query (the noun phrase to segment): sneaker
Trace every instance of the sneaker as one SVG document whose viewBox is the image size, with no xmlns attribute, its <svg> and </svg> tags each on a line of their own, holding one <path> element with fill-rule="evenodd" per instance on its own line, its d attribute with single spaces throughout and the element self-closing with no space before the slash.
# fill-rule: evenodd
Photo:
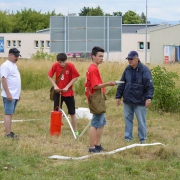
<svg viewBox="0 0 180 180">
<path fill-rule="evenodd" d="M 127 139 L 126 137 L 125 141 L 128 142 L 132 141 L 130 140 L 132 139 Z"/>
<path fill-rule="evenodd" d="M 15 139 L 19 137 L 12 132 L 11 132 L 7 135 L 6 133 L 5 137 Z"/>
<path fill-rule="evenodd" d="M 95 145 L 95 148 L 100 151 L 108 151 L 100 145 L 98 146 L 99 145 Z"/>
<path fill-rule="evenodd" d="M 140 140 L 140 144 L 145 144 L 145 140 L 141 141 Z"/>
<path fill-rule="evenodd" d="M 79 136 L 79 132 L 77 130 L 75 133 L 76 136 Z"/>
<path fill-rule="evenodd" d="M 99 150 L 95 148 L 89 148 L 88 152 L 91 153 L 100 153 L 100 150 Z"/>
</svg>

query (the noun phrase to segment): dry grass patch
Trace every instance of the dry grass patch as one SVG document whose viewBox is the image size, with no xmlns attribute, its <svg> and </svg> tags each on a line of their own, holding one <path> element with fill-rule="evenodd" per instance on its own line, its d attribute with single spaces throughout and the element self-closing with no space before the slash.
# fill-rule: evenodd
<svg viewBox="0 0 180 180">
<path fill-rule="evenodd" d="M 23 119 L 21 120 L 38 119 L 36 120 L 13 123 L 12 128 L 14 132 L 20 135 L 19 141 L 14 141 L 4 138 L 4 126 L 0 123 L 0 138 L 2 146 L 0 152 L 0 166 L 2 170 L 0 174 L 0 179 L 11 179 L 15 180 L 24 179 L 28 180 L 45 179 L 50 179 L 54 180 L 59 179 L 75 179 L 79 180 L 90 179 L 90 180 L 117 179 L 136 180 L 143 179 L 147 180 L 158 179 L 180 179 L 180 172 L 179 174 L 180 165 L 179 161 L 180 155 L 180 142 L 179 129 L 180 121 L 179 114 L 163 113 L 153 112 L 148 109 L 147 120 L 148 137 L 147 143 L 161 142 L 166 146 L 137 147 L 116 153 L 112 155 L 103 155 L 93 156 L 88 159 L 80 161 L 69 161 L 48 159 L 49 156 L 58 155 L 76 157 L 87 155 L 89 143 L 89 129 L 80 139 L 75 139 L 66 120 L 63 118 L 62 134 L 58 137 L 50 136 L 49 132 L 50 118 L 51 112 L 54 104 L 49 99 L 49 91 L 50 85 L 46 85 L 48 86 L 38 90 L 23 90 L 13 119 Z M 139 143 L 137 132 L 137 120 L 134 121 L 134 140 L 128 144 L 124 140 L 124 122 L 122 106 L 117 107 L 115 102 L 114 95 L 108 94 L 108 100 L 106 101 L 107 109 L 107 124 L 104 129 L 102 137 L 102 145 L 110 151 L 135 143 Z M 119 79 L 125 66 L 118 63 L 104 63 L 101 67 L 104 79 L 108 81 L 113 79 L 115 80 Z M 42 62 L 30 61 L 24 62 L 18 61 L 19 68 L 24 68 L 24 72 L 28 69 L 35 69 L 32 71 L 42 71 L 45 80 L 47 71 L 52 63 L 45 61 L 43 65 Z M 76 108 L 81 107 L 87 107 L 85 95 L 75 95 L 76 104 Z M 83 77 L 90 62 L 74 62 Z M 78 119 L 78 130 L 81 133 L 90 120 L 85 119 Z M 4 119 L 3 110 L 3 106 L 2 99 L 0 99 L 0 120 Z M 116 87 L 113 87 L 109 92 L 115 92 Z M 67 113 L 66 105 L 63 105 L 63 110 Z M 173 66 L 169 66 L 172 70 L 179 67 Z M 5 166 L 9 170 L 4 170 Z"/>
</svg>

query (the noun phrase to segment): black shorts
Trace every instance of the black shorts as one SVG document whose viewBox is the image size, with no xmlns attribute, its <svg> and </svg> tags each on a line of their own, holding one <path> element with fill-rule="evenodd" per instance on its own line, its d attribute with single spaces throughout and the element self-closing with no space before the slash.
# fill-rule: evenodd
<svg viewBox="0 0 180 180">
<path fill-rule="evenodd" d="M 74 96 L 68 97 L 61 96 L 61 99 L 60 108 L 62 108 L 62 105 L 64 101 L 66 105 L 68 110 L 68 114 L 73 115 L 75 114 L 75 103 Z M 60 95 L 59 93 L 55 93 L 54 102 L 54 110 L 57 111 L 58 111 L 59 103 Z"/>
</svg>

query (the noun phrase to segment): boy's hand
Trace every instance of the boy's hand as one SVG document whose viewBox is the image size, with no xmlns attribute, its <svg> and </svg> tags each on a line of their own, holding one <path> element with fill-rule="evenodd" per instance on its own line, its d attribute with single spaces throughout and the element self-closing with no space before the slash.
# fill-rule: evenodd
<svg viewBox="0 0 180 180">
<path fill-rule="evenodd" d="M 68 87 L 64 87 L 66 88 L 63 88 L 63 92 L 67 92 L 69 88 Z"/>
<path fill-rule="evenodd" d="M 60 90 L 58 86 L 56 86 L 58 85 L 54 86 L 54 90 L 57 92 L 61 91 Z"/>
<path fill-rule="evenodd" d="M 112 81 L 108 82 L 109 87 L 110 86 L 112 86 L 116 85 L 116 82 L 115 81 Z"/>
</svg>

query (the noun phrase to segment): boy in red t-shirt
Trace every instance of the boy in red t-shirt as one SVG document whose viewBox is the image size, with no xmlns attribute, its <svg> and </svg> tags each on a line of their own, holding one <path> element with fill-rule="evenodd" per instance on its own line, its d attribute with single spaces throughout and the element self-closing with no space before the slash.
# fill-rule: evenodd
<svg viewBox="0 0 180 180">
<path fill-rule="evenodd" d="M 99 47 L 94 47 L 92 50 L 92 63 L 87 70 L 86 75 L 85 90 L 87 98 L 88 100 L 89 96 L 89 92 L 88 94 L 89 90 L 91 95 L 92 94 L 98 89 L 102 89 L 102 92 L 105 93 L 105 91 L 104 87 L 109 86 L 113 86 L 117 84 L 113 81 L 107 82 L 108 83 L 103 83 L 98 67 L 98 65 L 102 63 L 103 61 L 104 53 L 104 49 L 103 49 Z M 106 126 L 106 120 L 105 113 L 101 114 L 93 114 L 89 135 L 90 142 L 89 153 L 98 153 L 105 149 L 101 146 L 100 142 L 102 131 L 105 124 Z"/>
<path fill-rule="evenodd" d="M 75 112 L 75 103 L 74 96 L 73 85 L 80 75 L 73 64 L 71 62 L 67 62 L 67 55 L 64 53 L 59 53 L 57 56 L 57 62 L 54 63 L 48 73 L 48 77 L 54 88 L 57 93 L 55 93 L 54 102 L 54 110 L 58 110 L 57 107 L 59 107 L 59 103 L 60 95 L 61 93 L 61 102 L 60 106 L 62 109 L 62 105 L 64 101 L 68 109 L 68 114 L 70 114 L 72 122 L 72 125 L 76 135 L 80 135 L 79 134 L 77 130 L 77 122 Z M 61 77 L 57 85 L 56 83 L 60 74 L 61 76 Z M 54 74 L 56 74 L 55 81 L 53 79 Z"/>
</svg>

